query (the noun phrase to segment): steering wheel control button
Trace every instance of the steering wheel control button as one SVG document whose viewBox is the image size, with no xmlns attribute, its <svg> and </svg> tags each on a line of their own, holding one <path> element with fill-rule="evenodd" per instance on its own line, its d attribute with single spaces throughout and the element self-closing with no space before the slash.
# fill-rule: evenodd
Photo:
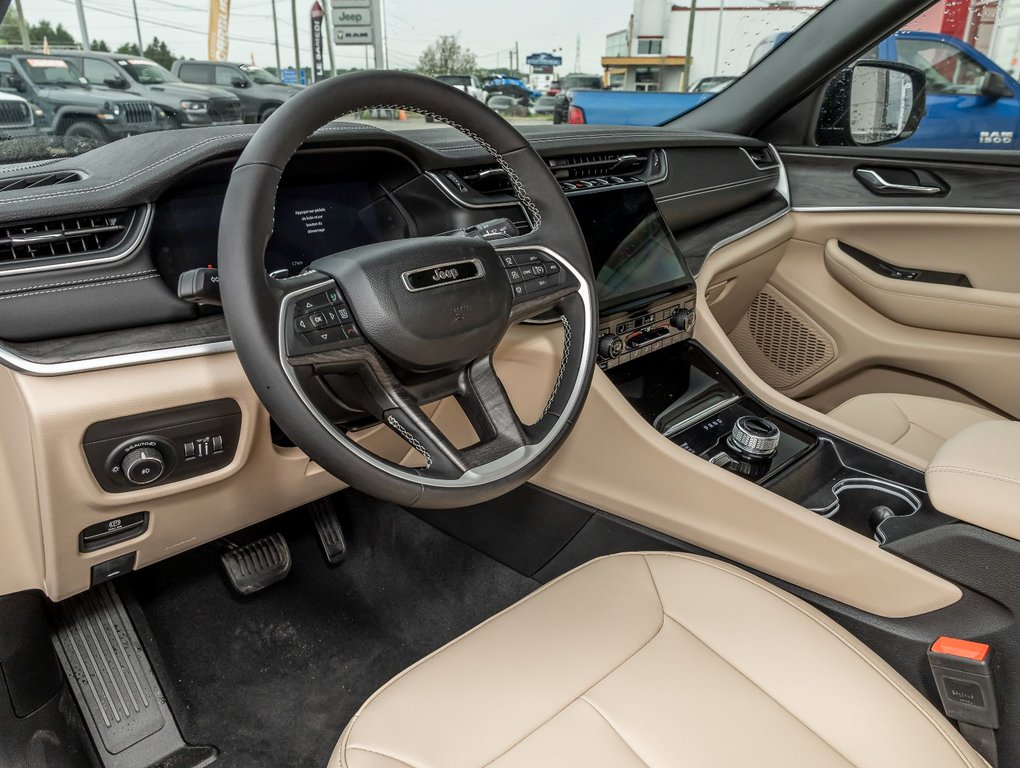
<svg viewBox="0 0 1020 768">
<path fill-rule="evenodd" d="M 158 480 L 165 473 L 165 463 L 163 455 L 154 448 L 143 447 L 135 450 L 128 454 L 121 463 L 122 476 L 134 485 L 148 485 Z"/>
<path fill-rule="evenodd" d="M 527 295 L 528 291 L 526 284 L 522 282 L 523 283 L 517 283 L 512 285 L 514 295 L 514 299 L 522 298 Z"/>
<path fill-rule="evenodd" d="M 358 339 L 362 336 L 355 324 L 349 323 L 342 326 L 342 330 L 346 338 L 350 340 Z"/>
<path fill-rule="evenodd" d="M 315 326 L 311 323 L 310 316 L 304 315 L 306 316 L 300 316 L 295 319 L 295 329 L 301 333 L 306 333 L 312 331 Z"/>
<path fill-rule="evenodd" d="M 776 453 L 781 437 L 781 432 L 775 424 L 763 418 L 752 416 L 743 416 L 736 420 L 729 438 L 729 444 L 743 456 L 752 459 L 762 459 L 770 457 Z"/>
<path fill-rule="evenodd" d="M 333 303 L 326 292 L 324 292 L 305 297 L 299 300 L 296 305 L 297 312 L 302 314 L 309 313 L 330 305 Z"/>
<path fill-rule="evenodd" d="M 521 271 L 521 267 L 514 266 L 506 270 L 509 279 L 511 283 L 517 283 L 521 282 L 525 279 Z"/>
<path fill-rule="evenodd" d="M 314 346 L 320 346 L 345 341 L 347 337 L 341 327 L 322 327 L 310 333 L 303 334 L 304 339 L 310 344 Z"/>
</svg>

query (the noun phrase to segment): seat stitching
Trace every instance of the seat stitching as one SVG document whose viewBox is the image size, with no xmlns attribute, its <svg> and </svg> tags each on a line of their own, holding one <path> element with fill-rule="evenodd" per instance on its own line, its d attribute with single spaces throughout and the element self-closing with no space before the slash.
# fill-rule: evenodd
<svg viewBox="0 0 1020 768">
<path fill-rule="evenodd" d="M 661 632 L 665 624 L 666 615 L 653 577 L 651 581 L 660 607 L 661 615 L 660 624 L 650 637 L 631 653 L 610 669 L 600 678 L 554 713 L 528 732 L 502 752 L 494 757 L 482 767 L 485 768 L 510 752 L 562 713 L 579 699 L 581 699 L 595 687 L 633 658 L 650 644 Z M 644 561 L 647 567 L 647 560 Z"/>
<path fill-rule="evenodd" d="M 343 756 L 348 747 L 350 736 L 358 719 L 374 700 L 380 696 L 393 685 L 432 658 L 439 655 L 459 642 L 480 631 L 489 624 L 509 613 L 520 604 L 531 599 L 544 592 L 573 574 L 579 573 L 605 560 L 638 556 L 643 557 L 638 553 L 631 552 L 627 553 L 617 553 L 600 557 L 584 563 L 554 579 L 505 609 L 487 619 L 405 669 L 381 687 L 367 699 L 352 717 L 341 736 L 342 747 L 341 752 L 341 765 L 346 766 Z M 659 598 L 657 587 L 655 595 Z"/>
<path fill-rule="evenodd" d="M 688 634 L 763 694 L 798 723 L 850 766 L 855 765 L 850 759 L 806 723 L 775 697 L 747 675 L 743 670 L 738 667 L 685 625 L 667 612 L 666 617 L 676 624 L 679 628 Z"/>
<path fill-rule="evenodd" d="M 406 766 L 409 768 L 418 768 L 416 765 L 407 761 L 390 754 L 381 751 L 360 746 L 353 746 L 348 749 L 363 751 L 369 753 L 375 754 L 394 761 Z M 345 754 L 341 754 L 341 766 L 347 766 L 346 758 Z"/>
<path fill-rule="evenodd" d="M 941 472 L 968 475 L 1005 482 L 1013 484 L 1020 484 L 1020 479 L 999 474 L 967 468 L 948 465 L 936 465 L 928 467 L 925 474 Z"/>
<path fill-rule="evenodd" d="M 964 762 L 971 768 L 979 768 L 964 754 L 955 741 L 923 707 L 899 685 L 854 645 L 802 607 L 793 602 L 782 593 L 766 583 L 761 583 L 743 574 L 738 570 L 723 567 L 706 558 L 689 555 L 685 553 L 655 553 L 660 556 L 667 556 L 694 561 L 723 572 L 742 580 L 780 600 L 799 612 L 831 635 L 866 663 L 924 717 L 945 739 Z"/>
<path fill-rule="evenodd" d="M 612 723 L 606 715 L 592 702 L 583 695 L 579 699 L 588 704 L 602 719 L 610 729 L 613 732 L 617 735 L 620 740 L 634 755 L 642 764 L 649 768 L 649 764 L 641 757 L 636 750 L 624 736 Z"/>
</svg>

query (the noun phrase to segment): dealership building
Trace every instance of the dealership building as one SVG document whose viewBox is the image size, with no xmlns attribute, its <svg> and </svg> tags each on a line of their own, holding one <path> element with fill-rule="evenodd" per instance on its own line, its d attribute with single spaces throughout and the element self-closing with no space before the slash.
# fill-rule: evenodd
<svg viewBox="0 0 1020 768">
<path fill-rule="evenodd" d="M 625 28 L 607 35 L 602 65 L 606 85 L 626 90 L 653 91 L 680 91 L 684 86 L 684 72 L 689 69 L 689 86 L 706 77 L 738 76 L 748 69 L 753 58 L 769 50 L 776 35 L 795 30 L 825 4 L 817 1 L 775 0 L 707 0 L 695 3 L 693 44 L 687 61 L 687 35 L 692 11 L 689 3 L 676 3 L 669 0 L 634 0 L 633 12 Z M 1009 64 L 1020 35 L 1020 0 L 941 0 L 909 27 L 941 32 L 963 39 L 983 51 L 993 48 L 1011 49 L 992 56 L 1003 66 L 1015 72 Z M 1008 41 L 995 45 L 997 23 L 1005 27 L 1008 18 L 1011 22 Z"/>
</svg>

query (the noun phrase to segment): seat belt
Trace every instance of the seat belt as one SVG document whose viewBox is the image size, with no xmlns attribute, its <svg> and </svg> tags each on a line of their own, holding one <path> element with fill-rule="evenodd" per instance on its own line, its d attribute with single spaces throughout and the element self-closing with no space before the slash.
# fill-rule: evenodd
<svg viewBox="0 0 1020 768">
<path fill-rule="evenodd" d="M 941 636 L 932 644 L 927 653 L 931 669 L 945 712 L 949 718 L 957 720 L 960 732 L 972 747 L 982 755 L 992 768 L 997 768 L 998 764 L 995 731 L 999 726 L 997 700 L 992 677 L 991 649 L 988 644 Z"/>
</svg>

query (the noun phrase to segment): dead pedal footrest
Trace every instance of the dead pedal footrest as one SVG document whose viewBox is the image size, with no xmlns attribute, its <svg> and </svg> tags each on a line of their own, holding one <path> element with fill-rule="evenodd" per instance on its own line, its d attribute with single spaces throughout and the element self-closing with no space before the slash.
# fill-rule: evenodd
<svg viewBox="0 0 1020 768">
<path fill-rule="evenodd" d="M 232 586 L 240 593 L 246 595 L 259 591 L 285 578 L 290 572 L 292 561 L 290 551 L 285 539 L 280 533 L 274 533 L 256 541 L 232 548 L 222 553 L 221 560 Z"/>
</svg>

